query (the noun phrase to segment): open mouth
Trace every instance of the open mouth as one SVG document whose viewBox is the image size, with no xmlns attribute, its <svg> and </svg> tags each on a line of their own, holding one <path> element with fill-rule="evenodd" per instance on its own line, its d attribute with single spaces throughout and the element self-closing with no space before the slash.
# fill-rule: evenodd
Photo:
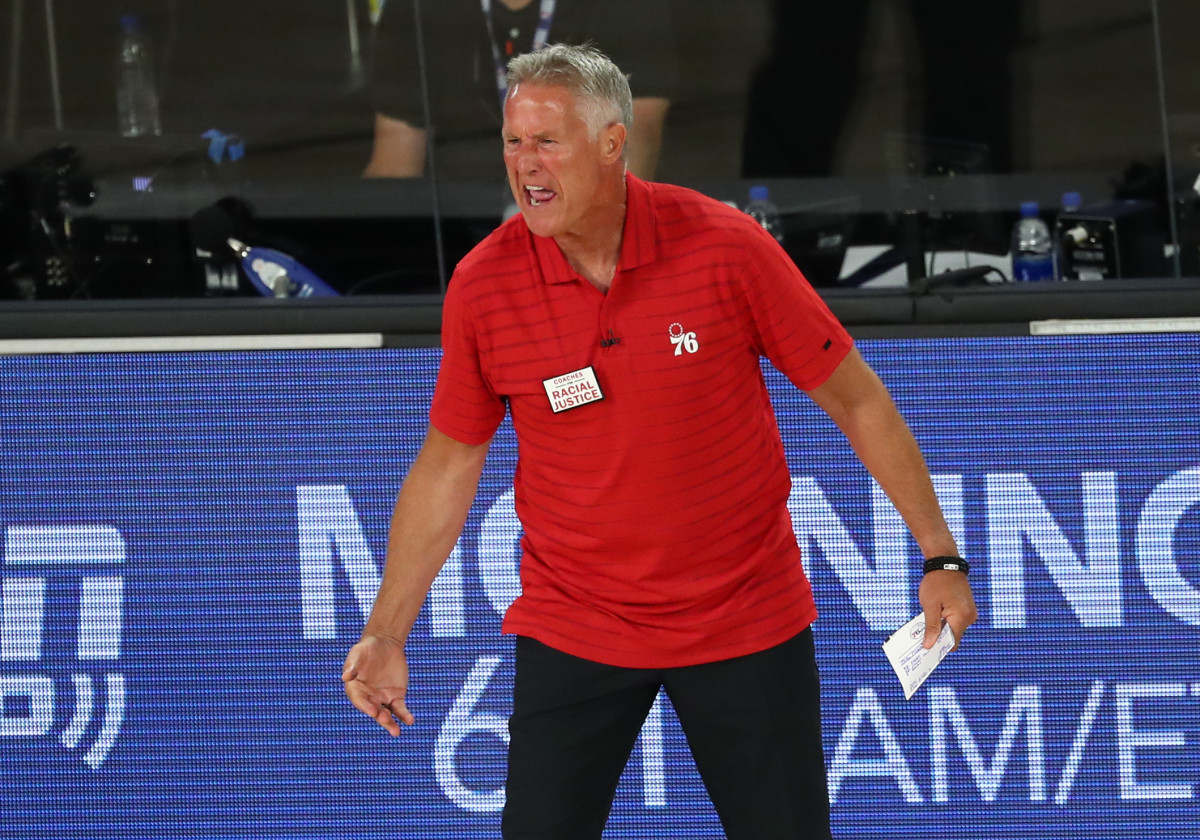
<svg viewBox="0 0 1200 840">
<path fill-rule="evenodd" d="M 557 194 L 553 191 L 546 188 L 534 186 L 526 186 L 525 189 L 529 204 L 534 207 L 542 206 L 552 200 Z"/>
</svg>

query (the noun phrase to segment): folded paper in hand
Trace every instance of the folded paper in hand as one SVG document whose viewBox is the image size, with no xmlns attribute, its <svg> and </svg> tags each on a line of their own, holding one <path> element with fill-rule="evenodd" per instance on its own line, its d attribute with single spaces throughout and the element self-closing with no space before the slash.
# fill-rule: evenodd
<svg viewBox="0 0 1200 840">
<path fill-rule="evenodd" d="M 935 645 L 929 650 L 924 649 L 925 619 L 921 612 L 893 634 L 882 646 L 903 687 L 906 699 L 910 699 L 917 690 L 951 650 L 956 642 L 948 624 L 944 624 Z"/>
</svg>

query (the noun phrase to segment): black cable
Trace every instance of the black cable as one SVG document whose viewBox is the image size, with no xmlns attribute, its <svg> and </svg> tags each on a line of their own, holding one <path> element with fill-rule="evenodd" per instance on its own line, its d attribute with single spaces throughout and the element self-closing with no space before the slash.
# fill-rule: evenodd
<svg viewBox="0 0 1200 840">
<path fill-rule="evenodd" d="M 448 285 L 446 272 L 440 203 L 434 146 L 435 127 L 433 123 L 427 73 L 425 48 L 420 7 L 420 0 L 414 0 L 414 21 L 423 110 L 425 114 L 426 156 L 431 187 L 432 207 L 434 218 L 434 232 L 440 290 L 444 296 Z"/>
</svg>

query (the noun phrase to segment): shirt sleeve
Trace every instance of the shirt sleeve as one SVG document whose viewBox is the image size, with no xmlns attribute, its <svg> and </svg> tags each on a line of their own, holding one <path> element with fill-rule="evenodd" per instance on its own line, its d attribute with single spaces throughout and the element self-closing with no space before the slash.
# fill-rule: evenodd
<svg viewBox="0 0 1200 840">
<path fill-rule="evenodd" d="M 489 441 L 502 421 L 506 411 L 506 401 L 494 392 L 483 371 L 475 323 L 464 288 L 467 284 L 452 281 L 444 298 L 442 321 L 442 356 L 430 414 L 430 422 L 438 430 L 461 443 L 475 446 Z"/>
<path fill-rule="evenodd" d="M 822 384 L 853 348 L 853 339 L 784 251 L 767 232 L 755 229 L 749 237 L 746 250 L 748 261 L 745 274 L 745 292 L 758 350 L 798 388 L 808 391 Z"/>
</svg>

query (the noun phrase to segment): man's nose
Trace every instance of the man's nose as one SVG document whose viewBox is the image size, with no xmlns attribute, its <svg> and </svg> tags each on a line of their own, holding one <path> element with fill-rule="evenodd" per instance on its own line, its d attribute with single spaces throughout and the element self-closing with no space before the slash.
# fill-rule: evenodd
<svg viewBox="0 0 1200 840">
<path fill-rule="evenodd" d="M 522 142 L 518 147 L 516 154 L 516 165 L 519 171 L 524 172 L 529 172 L 534 171 L 539 167 L 540 161 L 537 151 L 537 146 L 536 142 Z"/>
</svg>

